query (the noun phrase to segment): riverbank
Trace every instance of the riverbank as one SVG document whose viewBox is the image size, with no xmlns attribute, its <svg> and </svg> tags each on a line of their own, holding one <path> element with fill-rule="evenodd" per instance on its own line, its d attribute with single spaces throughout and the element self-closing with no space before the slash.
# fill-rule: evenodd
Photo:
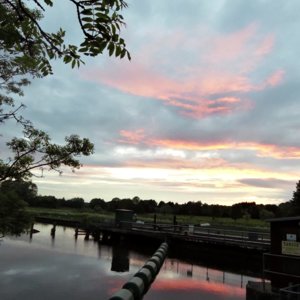
<svg viewBox="0 0 300 300">
<path fill-rule="evenodd" d="M 26 209 L 31 213 L 33 217 L 41 217 L 59 221 L 71 221 L 86 225 L 96 223 L 98 222 L 113 221 L 115 217 L 114 213 L 108 212 L 97 212 L 87 209 L 60 209 L 40 208 L 30 207 Z M 253 219 L 247 219 L 243 218 L 234 220 L 230 218 L 215 217 L 215 218 L 204 216 L 176 215 L 176 220 L 177 224 L 190 224 L 195 225 L 204 224 L 208 224 L 213 227 L 227 228 L 234 229 L 245 230 L 249 229 L 257 231 L 269 231 L 269 223 L 263 220 Z M 164 224 L 173 224 L 174 218 L 174 214 L 160 214 L 156 213 L 156 222 Z M 142 214 L 137 216 L 138 220 L 142 222 L 153 222 L 154 218 L 154 214 Z"/>
</svg>

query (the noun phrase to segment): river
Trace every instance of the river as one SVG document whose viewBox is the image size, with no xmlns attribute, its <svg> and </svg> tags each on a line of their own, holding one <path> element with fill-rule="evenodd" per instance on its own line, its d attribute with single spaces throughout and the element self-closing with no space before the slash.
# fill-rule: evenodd
<svg viewBox="0 0 300 300">
<path fill-rule="evenodd" d="M 24 235 L 17 237 L 5 237 L 0 242 L 0 300 L 32 300 L 39 299 L 48 300 L 107 299 L 138 271 L 151 255 L 130 246 L 107 246 L 91 240 L 85 241 L 82 235 L 76 240 L 74 236 L 74 229 L 70 228 L 57 226 L 54 239 L 50 235 L 51 225 L 35 224 L 35 229 L 41 231 L 32 236 Z M 215 300 L 222 299 L 241 300 L 246 298 L 245 287 L 248 281 L 261 281 L 260 278 L 247 276 L 201 265 L 195 261 L 186 262 L 175 257 L 166 259 L 155 281 L 148 292 L 144 297 L 144 300 L 184 300 L 187 295 L 189 300 Z"/>
</svg>

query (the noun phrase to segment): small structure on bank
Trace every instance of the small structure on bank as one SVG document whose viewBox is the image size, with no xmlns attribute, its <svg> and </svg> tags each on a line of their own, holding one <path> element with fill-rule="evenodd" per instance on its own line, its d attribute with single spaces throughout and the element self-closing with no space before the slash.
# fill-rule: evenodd
<svg viewBox="0 0 300 300">
<path fill-rule="evenodd" d="M 300 216 L 292 217 L 272 219 L 269 220 L 271 232 L 271 252 L 264 254 L 264 272 L 271 279 L 272 288 L 277 289 L 285 288 L 292 285 L 300 284 Z"/>
<path fill-rule="evenodd" d="M 132 224 L 131 223 L 135 221 L 136 217 L 134 211 L 126 209 L 116 209 L 115 214 L 115 223 L 118 227 L 123 228 L 131 228 L 132 226 Z"/>
<path fill-rule="evenodd" d="M 285 300 L 300 299 L 300 216 L 295 217 L 278 218 L 268 220 L 270 223 L 270 232 L 271 244 L 270 253 L 264 253 L 263 258 L 263 268 L 264 276 L 270 280 L 270 284 L 249 282 L 247 286 L 247 299 L 278 299 Z"/>
</svg>

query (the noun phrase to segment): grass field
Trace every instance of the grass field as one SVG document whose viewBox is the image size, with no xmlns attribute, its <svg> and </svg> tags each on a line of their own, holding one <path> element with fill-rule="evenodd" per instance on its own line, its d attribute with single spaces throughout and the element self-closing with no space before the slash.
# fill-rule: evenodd
<svg viewBox="0 0 300 300">
<path fill-rule="evenodd" d="M 86 223 L 98 222 L 102 222 L 108 220 L 114 220 L 114 213 L 108 212 L 97 212 L 87 209 L 88 210 L 69 209 L 65 208 L 61 209 L 37 208 L 29 207 L 28 211 L 34 216 L 46 217 L 59 220 L 59 219 L 66 220 L 78 221 Z M 208 223 L 212 226 L 237 228 L 242 229 L 247 228 L 256 229 L 260 229 L 269 230 L 269 223 L 263 220 L 241 218 L 241 219 L 234 220 L 230 218 L 220 218 L 222 217 L 215 218 L 204 216 L 177 215 L 176 220 L 178 224 L 190 224 L 197 225 L 205 223 Z M 156 222 L 159 223 L 168 223 L 172 224 L 174 216 L 173 214 L 156 214 L 157 217 Z M 153 222 L 154 218 L 154 214 L 140 214 L 142 215 L 137 215 L 137 219 L 146 222 Z"/>
</svg>

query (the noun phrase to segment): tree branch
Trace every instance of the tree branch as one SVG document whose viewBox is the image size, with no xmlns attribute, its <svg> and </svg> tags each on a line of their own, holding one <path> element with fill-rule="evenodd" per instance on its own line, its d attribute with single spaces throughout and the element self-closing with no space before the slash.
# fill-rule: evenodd
<svg viewBox="0 0 300 300">
<path fill-rule="evenodd" d="M 35 18 L 29 13 L 28 13 L 21 0 L 18 0 L 19 5 L 22 11 L 35 25 L 38 29 L 40 33 L 45 39 L 48 43 L 52 49 L 53 49 L 60 55 L 64 54 L 61 52 L 59 48 L 58 48 L 54 45 L 53 40 L 41 27 Z"/>
<path fill-rule="evenodd" d="M 92 39 L 93 39 L 93 36 L 91 35 L 84 29 L 83 24 L 81 19 L 80 10 L 79 8 L 81 7 L 83 10 L 84 6 L 83 6 L 78 2 L 74 0 L 69 0 L 75 4 L 76 8 L 77 15 L 78 21 L 80 25 L 82 31 L 87 38 Z"/>
<path fill-rule="evenodd" d="M 41 10 L 45 11 L 44 7 L 39 3 L 40 2 L 36 0 L 32 0 L 37 4 L 38 8 L 39 6 Z"/>
</svg>

